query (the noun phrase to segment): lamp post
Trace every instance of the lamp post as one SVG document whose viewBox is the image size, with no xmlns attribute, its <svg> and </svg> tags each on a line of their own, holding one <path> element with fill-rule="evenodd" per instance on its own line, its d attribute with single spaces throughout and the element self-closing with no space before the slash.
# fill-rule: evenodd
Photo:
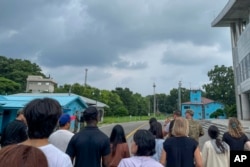
<svg viewBox="0 0 250 167">
<path fill-rule="evenodd" d="M 156 102 L 155 89 L 156 86 L 154 82 L 153 84 L 153 88 L 154 92 L 153 91 L 154 95 L 154 116 L 155 118 L 156 108 Z"/>
</svg>

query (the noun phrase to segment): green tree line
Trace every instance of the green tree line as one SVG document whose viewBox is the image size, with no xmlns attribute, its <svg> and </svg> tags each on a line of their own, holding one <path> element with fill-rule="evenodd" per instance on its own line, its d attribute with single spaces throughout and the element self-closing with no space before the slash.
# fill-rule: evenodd
<svg viewBox="0 0 250 167">
<path fill-rule="evenodd" d="M 73 93 L 102 102 L 108 105 L 110 107 L 105 108 L 106 113 L 104 114 L 111 116 L 123 116 L 128 115 L 135 116 L 152 115 L 154 112 L 154 94 L 143 97 L 140 93 L 135 93 L 128 88 L 124 88 L 118 87 L 113 90 L 103 90 L 87 85 L 82 85 L 78 83 L 71 84 L 73 85 L 68 84 L 60 85 L 55 88 L 55 93 Z M 45 77 L 40 67 L 35 63 L 30 62 L 29 60 L 15 59 L 0 56 L 0 94 L 4 95 L 16 93 L 25 92 L 26 86 L 26 80 L 29 75 L 39 75 Z M 233 76 L 233 72 L 232 67 L 218 66 L 217 65 L 207 73 L 210 82 L 202 86 L 204 91 L 203 93 L 204 97 L 210 98 L 216 101 L 222 102 L 226 106 L 224 111 L 227 116 L 234 116 L 236 113 L 236 109 Z M 156 95 L 156 114 L 162 113 L 165 114 L 171 114 L 174 110 L 178 108 L 178 88 L 174 88 L 170 90 L 169 94 L 161 93 Z M 186 102 L 190 100 L 189 96 L 190 90 L 185 88 L 181 88 L 181 102 Z"/>
</svg>

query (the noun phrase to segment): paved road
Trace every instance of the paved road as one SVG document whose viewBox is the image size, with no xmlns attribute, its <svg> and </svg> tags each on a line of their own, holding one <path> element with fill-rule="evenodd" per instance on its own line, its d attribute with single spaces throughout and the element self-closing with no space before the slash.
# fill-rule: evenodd
<svg viewBox="0 0 250 167">
<path fill-rule="evenodd" d="M 131 142 L 134 133 L 136 129 L 149 129 L 149 126 L 148 121 L 139 121 L 137 122 L 123 123 L 119 123 L 124 127 L 125 133 L 125 134 L 127 137 L 127 141 L 130 146 Z M 112 129 L 116 124 L 112 124 L 108 125 L 105 125 L 99 128 L 107 135 L 110 136 Z M 204 129 L 205 135 L 199 139 L 200 150 L 201 148 L 201 151 L 204 144 L 208 139 L 209 141 L 208 133 L 207 135 L 207 130 Z"/>
</svg>

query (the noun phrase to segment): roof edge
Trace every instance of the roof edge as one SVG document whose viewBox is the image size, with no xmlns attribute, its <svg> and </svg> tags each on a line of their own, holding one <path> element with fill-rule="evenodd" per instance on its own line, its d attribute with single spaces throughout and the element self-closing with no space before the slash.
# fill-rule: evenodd
<svg viewBox="0 0 250 167">
<path fill-rule="evenodd" d="M 238 0 L 229 0 L 228 2 L 222 10 L 214 20 L 212 21 L 211 26 L 214 27 L 221 27 L 216 25 L 218 25 L 218 24 L 221 20 L 228 12 L 233 6 L 236 2 Z"/>
</svg>

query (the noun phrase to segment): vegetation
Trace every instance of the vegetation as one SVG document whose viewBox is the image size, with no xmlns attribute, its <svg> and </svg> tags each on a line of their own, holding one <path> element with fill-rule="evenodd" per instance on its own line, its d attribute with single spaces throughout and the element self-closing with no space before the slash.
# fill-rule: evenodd
<svg viewBox="0 0 250 167">
<path fill-rule="evenodd" d="M 42 72 L 41 68 L 36 64 L 32 63 L 28 60 L 24 60 L 18 59 L 7 58 L 3 56 L 0 56 L 0 82 L 1 84 L 0 89 L 0 93 L 3 94 L 9 94 L 16 93 L 25 92 L 26 86 L 26 80 L 29 74 L 30 75 L 36 75 L 45 76 Z"/>
<path fill-rule="evenodd" d="M 225 114 L 223 109 L 218 109 L 210 115 L 210 118 L 219 118 L 219 116 L 224 116 L 224 114 Z"/>
<path fill-rule="evenodd" d="M 132 92 L 129 88 L 124 88 L 118 87 L 111 91 L 107 90 L 101 90 L 90 85 L 84 86 L 78 83 L 71 84 L 64 84 L 55 88 L 55 93 L 73 93 L 106 103 L 109 107 L 105 108 L 105 116 L 120 118 L 123 116 L 127 116 L 130 118 L 139 118 L 137 116 L 148 116 L 153 114 L 154 110 L 154 95 L 149 95 L 144 98 L 141 94 Z M 22 92 L 25 92 L 26 84 L 27 75 L 39 75 L 45 77 L 40 67 L 36 64 L 26 60 L 7 58 L 3 56 L 0 56 L 0 94 L 10 94 Z M 203 85 L 205 92 L 203 92 L 204 96 L 220 102 L 226 105 L 224 112 L 228 117 L 236 115 L 236 110 L 233 73 L 232 67 L 218 66 L 216 65 L 213 69 L 208 72 L 208 77 L 211 82 Z M 177 100 L 178 100 L 178 88 L 174 88 L 170 91 L 169 95 L 161 93 L 162 94 L 156 94 L 156 115 L 164 115 L 171 114 L 178 106 Z M 185 102 L 189 101 L 189 96 L 190 90 L 185 88 L 181 88 L 181 101 Z"/>
<path fill-rule="evenodd" d="M 231 66 L 229 67 L 225 67 L 224 65 L 220 66 L 216 65 L 215 67 L 208 72 L 208 76 L 211 83 L 205 84 L 203 85 L 203 89 L 204 87 L 206 93 L 206 97 L 222 103 L 225 105 L 225 112 L 227 117 L 234 116 L 232 115 L 237 115 L 236 112 L 236 103 L 235 90 L 234 79 L 233 70 Z"/>
<path fill-rule="evenodd" d="M 147 121 L 153 116 L 130 116 L 132 117 L 128 116 L 116 117 L 106 116 L 108 117 L 105 117 L 102 123 L 99 124 L 103 124 L 116 123 L 128 122 L 139 121 Z M 166 116 L 164 115 L 159 115 L 155 117 L 157 120 L 161 120 L 166 119 Z"/>
</svg>

